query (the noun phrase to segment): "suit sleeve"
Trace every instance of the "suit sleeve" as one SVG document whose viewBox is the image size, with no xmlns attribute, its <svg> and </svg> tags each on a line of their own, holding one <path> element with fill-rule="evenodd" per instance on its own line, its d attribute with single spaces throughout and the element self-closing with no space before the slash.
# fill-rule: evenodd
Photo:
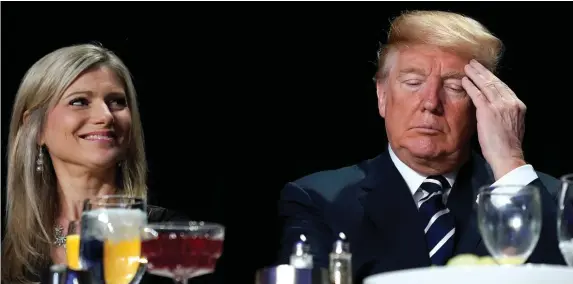
<svg viewBox="0 0 573 284">
<path fill-rule="evenodd" d="M 539 188 L 541 196 L 542 218 L 542 227 L 540 236 L 537 245 L 529 258 L 527 262 L 534 263 L 565 265 L 565 261 L 558 247 L 557 224 L 557 205 L 555 197 L 551 195 L 549 191 L 541 180 L 538 178 L 533 181 L 529 184 Z"/>
<path fill-rule="evenodd" d="M 278 264 L 288 264 L 294 243 L 300 240 L 300 235 L 304 234 L 310 246 L 310 251 L 313 256 L 313 263 L 314 267 L 328 268 L 328 256 L 332 242 L 332 235 L 331 230 L 324 221 L 323 210 L 312 197 L 311 191 L 305 189 L 294 183 L 289 183 L 282 189 L 279 204 L 279 217 L 282 224 Z"/>
</svg>

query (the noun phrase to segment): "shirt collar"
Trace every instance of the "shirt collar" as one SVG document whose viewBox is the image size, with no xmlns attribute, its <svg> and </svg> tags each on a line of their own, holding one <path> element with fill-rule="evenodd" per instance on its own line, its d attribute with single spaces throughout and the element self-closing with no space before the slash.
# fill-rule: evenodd
<svg viewBox="0 0 573 284">
<path fill-rule="evenodd" d="M 414 195 L 422 184 L 426 179 L 429 175 L 423 175 L 415 171 L 409 167 L 403 162 L 399 159 L 390 146 L 389 142 L 388 147 L 390 157 L 395 166 L 398 170 L 408 186 L 410 190 L 412 195 Z M 457 174 L 457 170 L 443 175 L 446 179 L 452 188 L 455 181 Z"/>
</svg>

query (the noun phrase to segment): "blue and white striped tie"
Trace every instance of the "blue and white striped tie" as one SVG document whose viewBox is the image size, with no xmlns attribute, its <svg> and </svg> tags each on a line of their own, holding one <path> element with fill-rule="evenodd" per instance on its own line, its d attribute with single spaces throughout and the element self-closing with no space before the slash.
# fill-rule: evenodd
<svg viewBox="0 0 573 284">
<path fill-rule="evenodd" d="M 442 176 L 429 176 L 419 188 L 429 193 L 418 202 L 420 212 L 422 216 L 423 224 L 425 224 L 425 235 L 431 261 L 433 265 L 444 265 L 453 254 L 455 227 L 454 220 L 449 210 L 445 205 L 443 199 L 443 191 L 450 187 L 446 179 Z"/>
</svg>

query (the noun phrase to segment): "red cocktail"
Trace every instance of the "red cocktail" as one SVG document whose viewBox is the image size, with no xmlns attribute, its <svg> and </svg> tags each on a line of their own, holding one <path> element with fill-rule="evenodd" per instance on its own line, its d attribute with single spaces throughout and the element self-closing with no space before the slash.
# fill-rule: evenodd
<svg viewBox="0 0 573 284">
<path fill-rule="evenodd" d="M 145 239 L 142 243 L 142 255 L 147 261 L 147 269 L 148 273 L 171 278 L 177 283 L 186 283 L 188 279 L 213 272 L 215 269 L 216 263 L 222 252 L 224 236 L 224 227 L 218 224 L 199 222 L 180 222 L 178 223 L 165 223 L 149 224 L 146 228 L 146 235 Z"/>
</svg>

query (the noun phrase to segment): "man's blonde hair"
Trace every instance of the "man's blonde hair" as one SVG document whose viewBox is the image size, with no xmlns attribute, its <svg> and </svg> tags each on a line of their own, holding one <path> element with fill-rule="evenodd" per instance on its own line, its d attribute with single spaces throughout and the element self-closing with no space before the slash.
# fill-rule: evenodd
<svg viewBox="0 0 573 284">
<path fill-rule="evenodd" d="M 474 19 L 456 13 L 440 11 L 408 11 L 393 20 L 389 31 L 386 44 L 381 47 L 378 53 L 378 67 L 375 80 L 386 78 L 392 66 L 392 59 L 399 47 L 406 47 L 410 45 L 422 44 L 435 46 L 443 50 L 457 54 L 463 57 L 473 58 L 495 73 L 500 59 L 503 47 L 502 41 L 495 36 L 484 26 Z"/>
</svg>

